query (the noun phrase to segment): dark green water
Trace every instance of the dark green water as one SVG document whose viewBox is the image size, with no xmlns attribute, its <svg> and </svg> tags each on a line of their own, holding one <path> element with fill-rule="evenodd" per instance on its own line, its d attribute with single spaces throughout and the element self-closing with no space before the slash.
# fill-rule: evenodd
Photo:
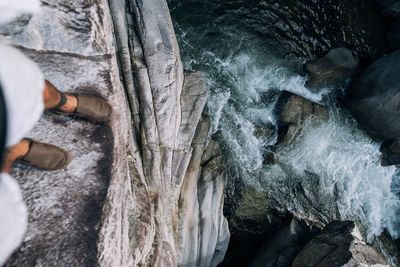
<svg viewBox="0 0 400 267">
<path fill-rule="evenodd" d="M 349 219 L 362 222 L 367 237 L 371 240 L 386 228 L 394 238 L 400 235 L 400 201 L 390 187 L 395 176 L 395 167 L 385 168 L 380 166 L 379 145 L 375 143 L 363 132 L 349 115 L 333 101 L 325 102 L 331 118 L 317 127 L 307 123 L 302 135 L 291 146 L 277 148 L 278 129 L 276 104 L 283 90 L 295 93 L 315 102 L 322 102 L 327 89 L 321 88 L 319 93 L 312 93 L 304 86 L 306 79 L 301 67 L 305 60 L 325 53 L 331 48 L 342 46 L 352 49 L 359 58 L 369 57 L 386 51 L 386 44 L 382 35 L 384 25 L 370 1 L 293 1 L 215 1 L 169 0 L 170 6 L 185 68 L 189 70 L 200 70 L 205 73 L 209 94 L 207 108 L 212 124 L 212 133 L 221 144 L 228 173 L 227 182 L 238 180 L 268 195 L 275 208 L 289 211 L 296 216 L 315 222 L 327 222 L 333 219 Z M 265 156 L 274 153 L 276 164 L 265 164 Z"/>
</svg>

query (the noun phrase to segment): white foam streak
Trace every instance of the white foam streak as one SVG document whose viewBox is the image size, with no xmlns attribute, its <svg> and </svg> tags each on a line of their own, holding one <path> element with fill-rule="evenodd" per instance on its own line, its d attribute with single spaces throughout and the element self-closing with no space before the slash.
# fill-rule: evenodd
<svg viewBox="0 0 400 267">
<path fill-rule="evenodd" d="M 210 114 L 212 114 L 211 119 L 211 134 L 214 134 L 218 129 L 222 113 L 223 108 L 225 107 L 231 95 L 229 91 L 225 92 L 220 92 L 216 93 L 216 92 L 209 97 L 207 104 L 209 111 Z"/>
<path fill-rule="evenodd" d="M 366 227 L 369 241 L 380 234 L 386 226 L 392 237 L 399 237 L 400 221 L 399 213 L 400 209 L 400 201 L 396 195 L 390 191 L 392 178 L 395 173 L 395 167 L 380 167 L 380 154 L 378 145 L 372 142 L 366 134 L 358 129 L 358 125 L 342 114 L 331 112 L 331 120 L 317 127 L 308 127 L 301 139 L 290 149 L 282 153 L 281 157 L 298 173 L 300 177 L 304 177 L 305 172 L 311 172 L 317 174 L 320 179 L 320 188 L 313 190 L 318 190 L 329 199 L 338 191 L 337 203 L 341 218 L 359 221 Z"/>
</svg>

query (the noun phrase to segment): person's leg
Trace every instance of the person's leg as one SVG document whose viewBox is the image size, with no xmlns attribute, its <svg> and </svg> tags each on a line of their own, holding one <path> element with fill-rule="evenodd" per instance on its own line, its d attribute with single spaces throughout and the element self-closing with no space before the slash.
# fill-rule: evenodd
<svg viewBox="0 0 400 267">
<path fill-rule="evenodd" d="M 54 108 L 58 106 L 62 100 L 62 94 L 52 83 L 47 80 L 45 80 L 44 97 L 44 102 L 46 111 L 47 110 Z M 77 100 L 76 96 L 72 95 L 65 95 L 66 99 L 65 98 L 65 103 L 58 107 L 59 110 L 66 113 L 74 113 L 77 107 Z"/>
<path fill-rule="evenodd" d="M 19 143 L 9 148 L 6 153 L 4 159 L 2 170 L 1 172 L 3 172 L 10 173 L 11 171 L 12 166 L 16 160 L 20 159 L 24 157 L 28 154 L 30 146 L 30 145 L 29 141 L 25 140 L 21 140 Z"/>
<path fill-rule="evenodd" d="M 111 106 L 101 98 L 94 96 L 79 96 L 60 92 L 51 82 L 45 80 L 45 86 L 43 94 L 45 109 L 48 110 L 55 109 L 64 113 L 73 113 L 90 120 L 99 122 L 108 120 L 111 114 L 112 110 Z M 31 140 L 24 139 L 19 143 L 9 148 L 4 158 L 4 164 L 2 168 L 2 172 L 11 172 L 11 168 L 15 161 L 23 159 L 26 163 L 39 168 L 49 170 L 53 170 L 62 168 L 69 163 L 70 159 L 69 153 L 62 149 L 52 145 L 38 142 Z M 31 152 L 32 143 L 34 148 Z M 79 107 L 78 104 L 78 97 L 79 99 Z"/>
</svg>

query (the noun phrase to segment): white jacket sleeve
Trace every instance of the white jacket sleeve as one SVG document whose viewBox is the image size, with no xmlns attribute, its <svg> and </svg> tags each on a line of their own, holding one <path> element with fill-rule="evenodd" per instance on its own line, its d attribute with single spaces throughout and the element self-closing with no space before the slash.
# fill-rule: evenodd
<svg viewBox="0 0 400 267">
<path fill-rule="evenodd" d="M 27 209 L 22 197 L 22 194 L 18 184 L 12 177 L 4 173 L 0 173 L 0 245 L 0 267 L 4 264 L 8 258 L 21 244 L 27 227 Z"/>
<path fill-rule="evenodd" d="M 17 17 L 23 14 L 27 13 L 31 14 L 36 13 L 40 10 L 40 1 L 38 0 L 0 0 L 0 24 L 2 24 L 10 22 Z"/>
<path fill-rule="evenodd" d="M 40 118 L 44 109 L 43 97 L 44 83 L 43 75 L 38 66 L 21 52 L 14 48 L 0 43 L 0 82 L 2 86 L 4 96 L 6 105 L 8 123 L 6 147 L 17 143 L 32 129 L 34 125 Z"/>
</svg>

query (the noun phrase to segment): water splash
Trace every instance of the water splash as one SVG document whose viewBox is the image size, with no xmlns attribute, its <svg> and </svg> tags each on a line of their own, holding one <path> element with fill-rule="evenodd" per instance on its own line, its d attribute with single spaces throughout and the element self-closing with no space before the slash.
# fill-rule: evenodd
<svg viewBox="0 0 400 267">
<path fill-rule="evenodd" d="M 341 111 L 330 111 L 330 120 L 316 127 L 310 123 L 303 135 L 292 147 L 286 149 L 279 155 L 280 159 L 290 166 L 299 177 L 305 177 L 306 172 L 314 173 L 320 178 L 319 188 L 306 188 L 318 192 L 328 199 L 337 193 L 336 199 L 341 219 L 348 219 L 361 222 L 367 230 L 367 237 L 370 241 L 377 236 L 386 228 L 392 236 L 396 238 L 400 236 L 400 200 L 391 190 L 392 179 L 396 171 L 396 167 L 380 167 L 380 157 L 379 146 L 370 139 L 347 114 Z M 323 203 L 315 203 L 315 205 L 323 205 Z"/>
<path fill-rule="evenodd" d="M 275 107 L 281 91 L 289 91 L 315 102 L 323 102 L 329 90 L 321 88 L 317 93 L 309 91 L 305 86 L 306 78 L 297 74 L 297 62 L 286 60 L 257 36 L 239 29 L 235 26 L 219 25 L 211 20 L 198 24 L 179 24 L 175 26 L 183 53 L 185 68 L 205 71 L 209 91 L 208 110 L 211 119 L 212 133 L 218 136 L 228 168 L 234 176 L 269 193 L 276 201 L 277 208 L 283 208 L 301 217 L 306 217 L 310 220 L 326 222 L 333 219 L 352 219 L 362 223 L 370 240 L 387 228 L 393 237 L 398 237 L 400 228 L 400 200 L 391 190 L 391 185 L 396 171 L 394 167 L 386 168 L 380 166 L 378 145 L 370 140 L 346 112 L 337 109 L 334 103 L 325 103 L 331 106 L 330 119 L 326 122 L 317 126 L 311 122 L 306 126 L 303 134 L 290 146 L 275 152 L 279 162 L 274 165 L 264 165 L 264 156 L 277 143 L 277 119 L 275 113 Z"/>
</svg>

